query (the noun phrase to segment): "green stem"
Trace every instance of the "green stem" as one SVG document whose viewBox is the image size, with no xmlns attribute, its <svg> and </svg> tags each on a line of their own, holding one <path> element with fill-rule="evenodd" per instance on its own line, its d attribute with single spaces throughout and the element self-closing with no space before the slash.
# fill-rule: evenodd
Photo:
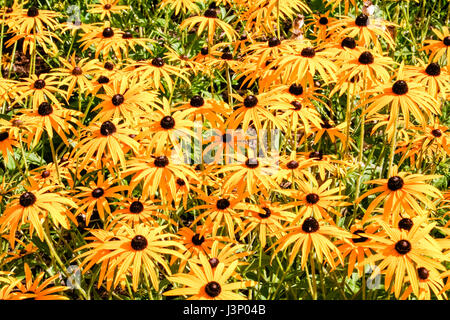
<svg viewBox="0 0 450 320">
<path fill-rule="evenodd" d="M 55 164 L 56 171 L 59 183 L 61 184 L 61 180 L 59 168 L 57 157 L 54 146 L 53 141 L 53 139 L 49 137 L 49 141 L 52 155 L 53 161 Z"/>
<path fill-rule="evenodd" d="M 317 287 L 316 278 L 315 263 L 312 252 L 310 252 L 310 260 L 312 277 L 313 293 L 313 300 L 317 300 Z"/>
</svg>

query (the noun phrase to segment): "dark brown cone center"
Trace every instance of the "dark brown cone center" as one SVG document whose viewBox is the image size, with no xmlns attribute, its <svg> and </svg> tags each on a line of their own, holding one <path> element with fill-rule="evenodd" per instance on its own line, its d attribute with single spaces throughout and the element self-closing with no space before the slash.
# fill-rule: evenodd
<svg viewBox="0 0 450 320">
<path fill-rule="evenodd" d="M 319 224 L 317 220 L 313 217 L 309 217 L 303 222 L 302 226 L 302 230 L 307 233 L 311 233 L 315 232 L 319 230 Z"/>
<path fill-rule="evenodd" d="M 131 241 L 131 246 L 134 250 L 139 251 L 143 250 L 148 247 L 148 242 L 146 238 L 144 236 L 140 235 L 136 235 Z"/>
<path fill-rule="evenodd" d="M 221 292 L 221 288 L 220 284 L 214 281 L 210 282 L 205 286 L 205 291 L 210 297 L 214 298 L 218 296 Z"/>
</svg>

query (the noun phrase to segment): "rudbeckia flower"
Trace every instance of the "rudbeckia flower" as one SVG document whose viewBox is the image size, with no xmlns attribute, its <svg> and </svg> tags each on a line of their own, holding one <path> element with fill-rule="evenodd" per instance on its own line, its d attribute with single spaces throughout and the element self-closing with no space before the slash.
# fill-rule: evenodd
<svg viewBox="0 0 450 320">
<path fill-rule="evenodd" d="M 442 292 L 444 285 L 441 276 L 437 271 L 433 269 L 429 270 L 424 267 L 419 267 L 417 270 L 418 279 L 419 283 L 419 295 L 417 298 L 420 300 L 431 300 L 431 293 L 433 293 L 438 300 L 448 299 L 446 293 Z M 408 299 L 413 291 L 412 285 L 409 285 L 402 294 L 399 299 L 404 300 Z M 408 276 L 404 280 L 409 281 Z"/>
<path fill-rule="evenodd" d="M 317 181 L 315 179 L 310 181 L 299 181 L 298 184 L 299 190 L 291 191 L 283 191 L 283 193 L 287 193 L 295 200 L 286 205 L 286 208 L 300 206 L 298 213 L 296 210 L 296 217 L 290 222 L 293 224 L 307 216 L 312 216 L 317 219 L 324 219 L 329 223 L 334 224 L 334 219 L 327 213 L 330 212 L 337 216 L 341 216 L 340 212 L 332 207 L 346 206 L 351 204 L 344 201 L 343 200 L 347 197 L 342 195 L 336 195 L 339 191 L 339 187 L 328 189 L 333 180 L 329 179 L 319 186 Z"/>
<path fill-rule="evenodd" d="M 14 248 L 15 244 L 15 234 L 18 229 L 25 224 L 29 224 L 30 237 L 35 231 L 42 242 L 44 239 L 44 230 L 42 222 L 48 218 L 50 218 L 56 226 L 60 225 L 66 229 L 70 229 L 70 219 L 75 225 L 77 223 L 75 218 L 69 209 L 78 207 L 68 196 L 67 198 L 67 192 L 50 192 L 56 187 L 50 186 L 38 190 L 32 189 L 23 192 L 20 196 L 16 195 L 6 208 L 0 219 L 0 232 L 9 231 L 9 239 L 11 247 Z"/>
<path fill-rule="evenodd" d="M 163 97 L 163 108 L 153 111 L 149 117 L 151 122 L 143 122 L 141 126 L 145 127 L 138 137 L 139 140 L 142 140 L 142 144 L 147 147 L 150 152 L 159 153 L 166 151 L 173 147 L 180 148 L 180 142 L 189 141 L 194 134 L 190 129 L 194 126 L 193 122 L 184 118 L 187 111 L 177 111 L 172 113 L 171 107 L 167 99 Z"/>
<path fill-rule="evenodd" d="M 89 58 L 80 59 L 77 63 L 75 53 L 73 53 L 69 61 L 65 59 L 60 57 L 59 60 L 63 66 L 63 68 L 57 68 L 53 69 L 53 75 L 63 77 L 61 84 L 67 85 L 67 95 L 66 100 L 69 100 L 75 87 L 77 86 L 80 94 L 93 90 L 92 84 L 89 78 L 97 72 L 97 60 L 89 60 Z"/>
<path fill-rule="evenodd" d="M 158 57 L 154 57 L 156 58 L 145 60 L 137 61 L 132 63 L 123 70 L 128 71 L 134 71 L 134 75 L 143 81 L 148 81 L 154 89 L 159 90 L 165 91 L 162 79 L 167 86 L 170 92 L 173 92 L 174 82 L 171 76 L 175 76 L 183 80 L 188 84 L 190 84 L 189 80 L 186 76 L 186 70 L 179 67 L 170 65 L 165 62 L 164 58 Z"/>
<path fill-rule="evenodd" d="M 344 259 L 348 256 L 347 272 L 347 276 L 350 278 L 356 266 L 359 275 L 362 276 L 364 272 L 364 263 L 366 258 L 373 255 L 372 251 L 370 248 L 370 239 L 360 234 L 368 233 L 372 234 L 376 232 L 380 228 L 381 227 L 374 222 L 366 227 L 364 227 L 360 220 L 356 220 L 350 227 L 350 231 L 353 235 L 351 239 L 347 238 L 335 241 L 335 244 L 340 252 L 341 252 Z"/>
<path fill-rule="evenodd" d="M 127 224 L 131 227 L 141 224 L 146 224 L 150 226 L 157 227 L 161 226 L 159 220 L 176 224 L 170 217 L 158 211 L 158 210 L 162 210 L 166 207 L 162 205 L 158 205 L 156 201 L 128 198 L 113 204 L 121 207 L 110 214 L 107 223 L 108 228 L 115 228 L 119 227 L 123 224 Z"/>
<path fill-rule="evenodd" d="M 289 264 L 292 264 L 301 248 L 301 269 L 304 270 L 309 256 L 314 250 L 320 263 L 325 260 L 333 269 L 337 266 L 332 254 L 336 253 L 340 263 L 343 264 L 343 257 L 339 251 L 330 239 L 332 238 L 350 238 L 353 236 L 346 231 L 336 226 L 326 224 L 322 219 L 317 220 L 313 217 L 304 216 L 299 222 L 294 225 L 283 229 L 286 234 L 274 243 L 271 247 L 276 247 L 272 257 L 272 261 L 278 252 L 287 248 L 292 244 L 294 244 L 289 255 Z"/>
<path fill-rule="evenodd" d="M 271 77 L 271 80 L 275 79 L 281 76 L 284 81 L 288 83 L 298 83 L 304 86 L 308 85 L 312 86 L 316 85 L 313 79 L 316 74 L 319 74 L 325 83 L 334 82 L 337 80 L 336 75 L 338 71 L 337 67 L 331 58 L 331 54 L 325 49 L 316 50 L 316 48 L 310 46 L 302 45 L 300 48 L 290 49 L 288 53 L 284 54 L 278 58 L 274 59 L 268 68 L 273 67 L 277 68 Z"/>
<path fill-rule="evenodd" d="M 19 282 L 15 282 L 15 287 L 11 293 L 8 300 L 22 300 L 26 299 L 41 300 L 69 300 L 69 298 L 63 295 L 57 293 L 61 293 L 69 288 L 65 286 L 57 286 L 53 285 L 55 280 L 59 278 L 59 275 L 55 275 L 41 282 L 44 278 L 46 272 L 42 272 L 36 277 L 34 279 L 29 266 L 26 262 L 24 266 L 25 272 L 25 283 Z"/>
<path fill-rule="evenodd" d="M 132 275 L 132 287 L 134 291 L 137 291 L 139 284 L 143 282 L 141 274 L 145 274 L 144 277 L 149 276 L 153 287 L 157 292 L 159 289 L 159 280 L 158 276 L 160 267 L 169 275 L 171 275 L 171 271 L 166 261 L 165 255 L 177 256 L 182 259 L 182 255 L 173 249 L 173 247 L 182 248 L 179 242 L 172 240 L 175 236 L 169 233 L 163 231 L 165 226 L 154 228 L 144 224 L 140 224 L 132 228 L 125 225 L 115 233 L 116 240 L 104 242 L 95 250 L 107 250 L 111 252 L 98 259 L 96 263 L 100 263 L 104 260 L 109 260 L 106 277 L 115 281 L 107 281 L 107 291 L 111 288 L 115 288 L 124 277 L 128 275 Z"/>
<path fill-rule="evenodd" d="M 391 104 L 390 111 L 390 122 L 395 123 L 401 109 L 405 120 L 405 126 L 409 127 L 411 113 L 420 124 L 426 123 L 426 119 L 424 113 L 428 116 L 441 113 L 437 100 L 434 98 L 423 89 L 423 86 L 415 82 L 409 81 L 405 77 L 402 63 L 396 76 L 396 80 L 393 83 L 380 85 L 375 88 L 367 91 L 374 94 L 374 96 L 362 102 L 361 105 L 370 105 L 362 112 L 370 116 L 377 112 L 387 105 Z"/>
<path fill-rule="evenodd" d="M 88 225 L 95 209 L 97 210 L 101 220 L 106 220 L 105 211 L 109 216 L 111 213 L 110 203 L 108 199 L 115 198 L 120 198 L 122 194 L 118 193 L 129 189 L 129 186 L 123 185 L 114 185 L 116 181 L 111 177 L 106 179 L 100 172 L 97 175 L 97 182 L 91 181 L 89 183 L 89 187 L 82 186 L 78 187 L 79 192 L 74 196 L 77 198 L 77 202 L 79 206 L 77 210 L 77 215 L 81 213 L 85 214 L 86 218 L 86 225 Z"/>
<path fill-rule="evenodd" d="M 65 95 L 63 90 L 59 89 L 60 82 L 58 81 L 57 77 L 51 74 L 41 74 L 38 76 L 33 74 L 31 77 L 23 79 L 17 86 L 18 97 L 17 99 L 21 101 L 26 99 L 31 98 L 32 102 L 31 107 L 36 110 L 40 104 L 49 100 L 59 107 L 61 105 L 55 94 L 60 93 L 61 95 Z"/>
<path fill-rule="evenodd" d="M 356 203 L 369 196 L 376 193 L 381 192 L 370 204 L 365 213 L 363 220 L 364 223 L 381 201 L 385 200 L 383 207 L 383 220 L 388 222 L 392 220 L 395 224 L 398 218 L 400 208 L 404 209 L 411 217 L 423 214 L 423 210 L 419 204 L 419 201 L 432 209 L 436 207 L 433 203 L 427 196 L 434 198 L 442 198 L 441 192 L 435 187 L 424 181 L 429 180 L 439 177 L 435 175 L 409 174 L 406 172 L 398 172 L 397 166 L 394 166 L 389 174 L 389 179 L 379 179 L 368 181 L 367 183 L 374 184 L 379 186 L 368 191 L 356 199 Z"/>
<path fill-rule="evenodd" d="M 234 261 L 239 260 L 238 265 L 246 265 L 249 263 L 242 260 L 247 257 L 252 253 L 245 250 L 245 246 L 239 244 L 229 243 L 222 247 L 219 241 L 215 241 L 212 245 L 210 253 L 206 255 L 207 259 L 213 271 L 220 264 L 218 263 L 222 263 L 227 267 L 231 265 Z M 196 257 L 189 260 L 195 262 L 201 266 L 203 259 Z M 242 278 L 238 272 L 233 272 L 232 276 L 239 280 Z M 201 253 L 199 256 L 203 256 L 205 254 Z"/>
<path fill-rule="evenodd" d="M 195 13 L 199 13 L 200 10 L 197 4 L 197 1 L 189 0 L 162 0 L 160 3 L 160 7 L 163 8 L 169 6 L 171 10 L 175 10 L 175 15 L 178 15 L 180 11 L 183 13 L 190 12 Z"/>
<path fill-rule="evenodd" d="M 109 23 L 99 25 L 95 25 L 95 28 L 87 29 L 82 35 L 80 40 L 81 44 L 80 46 L 83 53 L 93 45 L 95 49 L 95 59 L 99 58 L 101 53 L 105 60 L 110 54 L 112 48 L 116 40 L 120 39 L 121 35 L 121 29 L 111 27 Z"/>
<path fill-rule="evenodd" d="M 214 99 L 205 99 L 200 95 L 193 95 L 189 102 L 182 104 L 174 109 L 174 111 L 186 111 L 182 113 L 188 119 L 192 121 L 200 120 L 208 120 L 215 128 L 220 126 L 224 121 L 223 117 L 228 115 L 232 109 L 225 102 Z"/>
<path fill-rule="evenodd" d="M 164 292 L 163 295 L 170 296 L 176 296 L 180 295 L 189 296 L 188 300 L 243 300 L 246 298 L 239 294 L 233 292 L 233 290 L 242 289 L 256 285 L 256 282 L 248 280 L 248 281 L 235 282 L 227 283 L 230 277 L 234 272 L 238 265 L 237 259 L 226 268 L 224 263 L 220 262 L 215 269 L 212 269 L 210 264 L 204 255 L 200 256 L 202 264 L 199 267 L 197 264 L 189 262 L 189 265 L 192 271 L 192 274 L 177 274 L 167 279 L 172 282 L 183 284 L 185 287 Z"/>
<path fill-rule="evenodd" d="M 189 179 L 195 179 L 196 177 L 192 169 L 186 164 L 177 162 L 176 158 L 171 157 L 168 152 L 157 154 L 146 154 L 130 159 L 127 163 L 127 169 L 123 171 L 123 177 L 133 174 L 130 184 L 130 190 L 134 190 L 137 185 L 142 182 L 142 195 L 143 199 L 154 197 L 158 193 L 162 200 L 168 203 L 176 198 L 176 183 L 177 179 L 182 179 L 189 187 Z"/>
<path fill-rule="evenodd" d="M 120 0 L 100 0 L 100 2 L 95 4 L 90 4 L 88 5 L 89 9 L 88 12 L 90 13 L 97 14 L 101 14 L 100 19 L 102 20 L 107 16 L 109 20 L 110 19 L 112 14 L 117 14 L 121 12 L 121 11 L 128 10 L 129 6 L 122 5 L 118 5 L 119 1 Z"/>
<path fill-rule="evenodd" d="M 238 227 L 236 231 L 241 232 L 240 236 L 240 240 L 244 239 L 244 238 L 254 231 L 258 234 L 259 244 L 263 249 L 266 245 L 267 239 L 276 236 L 278 239 L 285 234 L 279 232 L 284 228 L 283 223 L 290 222 L 295 218 L 295 213 L 288 211 L 284 205 L 278 202 L 272 202 L 265 199 L 259 195 L 258 200 L 259 204 L 246 203 L 246 208 L 242 215 L 242 221 L 241 226 Z"/>
<path fill-rule="evenodd" d="M 60 136 L 66 145 L 69 145 L 67 134 L 77 135 L 77 131 L 76 127 L 81 125 L 80 121 L 76 118 L 81 116 L 81 113 L 73 110 L 64 108 L 44 101 L 38 105 L 38 107 L 34 109 L 21 109 L 20 111 L 22 114 L 19 119 L 32 131 L 28 135 L 34 139 L 30 146 L 36 146 L 41 139 L 44 130 L 52 140 L 55 132 Z"/>
<path fill-rule="evenodd" d="M 407 66 L 405 69 L 405 78 L 410 79 L 414 82 L 422 84 L 423 86 L 430 95 L 436 99 L 441 98 L 445 100 L 450 92 L 450 74 L 436 62 L 432 62 L 427 65 L 422 61 L 419 60 L 421 65 L 422 66 Z"/>
<path fill-rule="evenodd" d="M 385 20 L 377 19 L 376 21 L 369 16 L 361 12 L 356 18 L 348 17 L 343 17 L 333 22 L 328 30 L 331 32 L 336 32 L 338 37 L 358 37 L 357 44 L 363 47 L 368 47 L 372 42 L 378 52 L 382 52 L 381 45 L 379 39 L 383 39 L 392 48 L 396 47 L 391 35 L 387 29 L 388 26 L 394 26 L 396 25 Z"/>
<path fill-rule="evenodd" d="M 242 201 L 243 195 L 239 196 L 231 194 L 217 192 L 214 194 L 208 195 L 202 192 L 195 198 L 205 203 L 193 207 L 187 211 L 198 210 L 202 212 L 194 219 L 193 224 L 195 224 L 206 217 L 205 225 L 213 225 L 212 234 L 216 235 L 219 228 L 224 226 L 227 231 L 228 235 L 231 239 L 235 239 L 235 225 L 240 226 L 241 222 L 239 213 L 246 209 L 247 204 Z M 202 231 L 199 235 L 203 236 Z M 206 229 L 202 229 L 203 232 Z"/>
<path fill-rule="evenodd" d="M 433 33 L 437 36 L 439 40 L 425 40 L 426 45 L 420 49 L 431 53 L 429 60 L 437 63 L 441 57 L 446 57 L 447 62 L 450 61 L 450 32 L 448 26 L 443 26 L 442 31 L 435 28 L 432 29 Z"/>
<path fill-rule="evenodd" d="M 232 240 L 227 238 L 218 236 L 212 235 L 212 225 L 191 225 L 191 228 L 183 227 L 178 230 L 177 234 L 179 237 L 178 241 L 184 246 L 179 252 L 183 255 L 178 268 L 179 272 L 183 271 L 188 261 L 199 256 L 201 254 L 207 255 L 211 253 L 212 247 L 218 241 L 220 242 L 216 245 L 219 249 L 225 246 L 225 242 Z M 177 261 L 177 256 L 171 256 L 170 265 L 172 265 Z"/>
<path fill-rule="evenodd" d="M 241 124 L 243 132 L 246 132 L 252 122 L 257 132 L 262 130 L 264 122 L 264 127 L 266 127 L 267 122 L 272 122 L 276 128 L 284 129 L 283 123 L 267 110 L 268 107 L 276 104 L 279 105 L 288 104 L 277 97 L 274 97 L 274 92 L 270 92 L 261 93 L 257 95 L 250 94 L 245 97 L 242 97 L 238 95 L 232 95 L 238 102 L 235 107 L 235 111 L 230 115 L 226 122 L 229 129 L 237 129 Z"/>
<path fill-rule="evenodd" d="M 129 79 L 125 78 L 125 79 L 116 80 L 112 81 L 111 85 L 104 86 L 105 94 L 98 94 L 97 96 L 103 101 L 94 108 L 93 111 L 99 111 L 93 121 L 105 121 L 110 120 L 113 118 L 122 118 L 134 125 L 139 117 L 151 112 L 161 104 L 155 92 L 147 89 L 148 87 L 142 82 L 137 80 L 137 78 Z"/>
<path fill-rule="evenodd" d="M 18 142 L 10 132 L 11 123 L 9 121 L 2 119 L 0 119 L 0 152 L 2 156 L 5 161 L 5 163 L 8 163 L 9 155 L 8 157 L 8 152 L 12 155 L 14 154 L 13 147 L 18 147 L 19 143 Z"/>
<path fill-rule="evenodd" d="M 243 194 L 246 192 L 253 194 L 261 191 L 266 197 L 272 188 L 277 188 L 274 177 L 273 177 L 276 172 L 275 159 L 270 157 L 255 157 L 251 156 L 247 157 L 241 154 L 237 154 L 237 163 L 233 163 L 223 167 L 216 174 L 225 174 L 223 189 L 226 192 L 232 192 L 236 190 L 238 194 Z"/>
<path fill-rule="evenodd" d="M 385 272 L 385 287 L 387 291 L 390 286 L 393 279 L 393 288 L 395 293 L 395 297 L 399 298 L 403 284 L 405 283 L 405 272 L 406 272 L 413 292 L 418 298 L 419 294 L 419 278 L 417 269 L 423 267 L 429 270 L 446 270 L 444 266 L 440 263 L 443 259 L 443 255 L 440 247 L 433 245 L 428 241 L 424 241 L 425 237 L 436 224 L 432 223 L 420 229 L 421 223 L 417 223 L 408 231 L 401 229 L 394 229 L 388 224 L 381 220 L 378 220 L 384 231 L 383 235 L 371 234 L 364 234 L 362 235 L 376 241 L 369 246 L 377 253 L 366 259 L 364 263 L 373 263 L 382 260 L 377 266 L 378 267 L 372 277 L 376 276 L 380 272 Z"/>
<path fill-rule="evenodd" d="M 102 123 L 96 123 L 90 126 L 82 132 L 82 137 L 74 149 L 74 153 L 75 159 L 83 158 L 79 166 L 83 167 L 89 163 L 93 163 L 98 168 L 102 168 L 103 156 L 110 155 L 115 165 L 119 163 L 123 168 L 126 164 L 125 155 L 124 151 L 125 147 L 131 148 L 137 154 L 139 147 L 139 143 L 128 135 L 137 133 L 137 131 L 131 129 L 125 124 L 118 124 L 117 120 L 112 121 L 106 121 Z"/>
<path fill-rule="evenodd" d="M 18 9 L 14 11 L 10 14 L 10 18 L 13 22 L 10 26 L 14 32 L 19 33 L 31 33 L 32 31 L 37 34 L 37 33 L 46 31 L 47 28 L 54 29 L 58 28 L 59 24 L 55 19 L 60 16 L 60 13 L 54 11 L 38 9 L 37 7 L 33 6 L 27 9 Z"/>
<path fill-rule="evenodd" d="M 201 35 L 203 31 L 207 28 L 208 32 L 208 43 L 213 44 L 213 39 L 217 29 L 222 29 L 229 41 L 233 41 L 237 35 L 236 31 L 228 24 L 217 17 L 217 12 L 215 8 L 208 8 L 203 14 L 203 16 L 194 16 L 186 19 L 181 23 L 180 28 L 190 30 L 198 24 L 197 29 L 197 35 Z"/>
</svg>

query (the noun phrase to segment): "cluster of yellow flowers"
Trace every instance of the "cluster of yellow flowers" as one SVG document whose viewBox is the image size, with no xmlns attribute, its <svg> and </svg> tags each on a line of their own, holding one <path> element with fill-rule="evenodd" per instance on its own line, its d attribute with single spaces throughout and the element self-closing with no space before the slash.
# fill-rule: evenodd
<svg viewBox="0 0 450 320">
<path fill-rule="evenodd" d="M 41 256 L 33 235 L 48 247 L 53 265 L 67 277 L 69 264 L 78 263 L 83 275 L 108 292 L 128 289 L 131 294 L 145 288 L 150 295 L 183 296 L 192 299 L 244 299 L 248 288 L 265 286 L 258 270 L 258 281 L 246 280 L 245 267 L 261 258 L 264 251 L 285 264 L 283 279 L 290 269 L 315 273 L 315 262 L 330 273 L 344 270 L 349 279 L 355 269 L 363 277 L 366 265 L 378 264 L 375 272 L 384 275 L 384 290 L 398 298 L 445 299 L 450 288 L 448 265 L 450 257 L 450 229 L 446 217 L 450 193 L 433 186 L 437 162 L 444 162 L 450 154 L 449 129 L 439 121 L 450 95 L 450 29 L 432 29 L 438 40 L 428 40 L 420 50 L 428 60 L 416 59 L 416 66 L 394 60 L 396 24 L 373 16 L 369 2 L 361 9 L 356 1 L 344 0 L 345 15 L 336 14 L 343 1 L 331 1 L 328 12 L 314 14 L 305 2 L 281 0 L 219 1 L 210 4 L 189 0 L 163 0 L 158 8 L 181 17 L 182 48 L 172 48 L 142 34 L 142 30 L 122 30 L 115 18 L 131 8 L 112 0 L 102 0 L 88 8 L 103 23 L 61 22 L 62 14 L 18 3 L 1 11 L 1 30 L 4 42 L 0 88 L 0 155 L 4 164 L 0 181 L 2 251 L 0 257 L 0 299 L 66 299 L 67 286 L 48 286 L 59 277 L 55 274 L 43 282 L 44 272 L 33 279 L 31 268 L 22 259 Z M 377 136 L 383 143 L 383 162 L 367 180 L 367 138 Z M 18 52 L 30 60 L 27 76 L 16 80 L 13 60 Z M 46 72 L 37 72 L 38 56 L 54 57 L 60 64 Z M 7 269 L 18 262 L 26 277 L 25 284 Z M 90 299 L 85 282 L 76 289 L 81 299 Z M 29 157 L 37 150 L 47 155 L 47 163 Z M 196 33 L 197 49 L 185 41 Z M 269 289 L 273 299 L 279 292 L 280 286 Z M 67 53 L 65 43 L 67 37 L 73 42 Z M 310 286 L 311 297 L 317 299 L 317 290 Z M 281 29 L 292 21 L 290 32 Z M 428 172 L 421 169 L 427 164 L 433 164 Z M 364 183 L 370 186 L 363 195 Z"/>
</svg>

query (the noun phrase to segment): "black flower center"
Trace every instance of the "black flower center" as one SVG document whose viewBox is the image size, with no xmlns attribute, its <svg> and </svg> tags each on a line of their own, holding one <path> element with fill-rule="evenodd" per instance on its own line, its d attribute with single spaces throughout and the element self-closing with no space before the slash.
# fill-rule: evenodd
<svg viewBox="0 0 450 320">
<path fill-rule="evenodd" d="M 426 67 L 425 71 L 428 75 L 433 76 L 439 76 L 441 73 L 441 69 L 438 63 L 431 63 Z"/>
<path fill-rule="evenodd" d="M 366 237 L 358 235 L 365 232 L 362 230 L 356 230 L 356 231 L 352 233 L 358 237 L 356 238 L 352 238 L 352 242 L 355 243 L 361 243 L 366 241 L 369 239 Z"/>
<path fill-rule="evenodd" d="M 204 105 L 204 100 L 200 95 L 196 95 L 192 97 L 190 101 L 190 105 L 193 107 L 200 107 Z"/>
<path fill-rule="evenodd" d="M 313 58 L 315 55 L 315 49 L 311 47 L 307 47 L 307 48 L 302 49 L 301 54 L 301 56 L 309 58 Z"/>
<path fill-rule="evenodd" d="M 104 65 L 104 68 L 110 71 L 113 70 L 114 66 L 114 64 L 110 62 L 106 62 Z"/>
<path fill-rule="evenodd" d="M 297 169 L 299 167 L 299 163 L 297 161 L 293 160 L 292 160 L 288 162 L 286 166 L 288 167 L 286 168 L 293 170 L 293 169 Z"/>
<path fill-rule="evenodd" d="M 160 124 L 162 128 L 167 130 L 170 129 L 174 128 L 175 125 L 175 121 L 173 117 L 170 116 L 166 116 L 161 119 Z"/>
<path fill-rule="evenodd" d="M 191 240 L 194 245 L 199 246 L 205 241 L 205 238 L 204 237 L 199 235 L 200 234 L 195 234 L 192 238 Z"/>
<path fill-rule="evenodd" d="M 151 64 L 156 67 L 160 67 L 164 66 L 165 63 L 164 62 L 163 58 L 159 57 L 152 59 Z"/>
<path fill-rule="evenodd" d="M 98 188 L 94 189 L 91 193 L 92 197 L 97 198 L 99 198 L 104 195 L 104 190 L 101 188 Z"/>
<path fill-rule="evenodd" d="M 9 7 L 6 9 L 6 13 L 8 14 L 13 12 L 13 8 Z"/>
<path fill-rule="evenodd" d="M 244 100 L 244 106 L 247 108 L 251 108 L 257 105 L 258 104 L 258 100 L 256 96 L 252 95 L 248 95 Z"/>
<path fill-rule="evenodd" d="M 139 251 L 143 250 L 148 247 L 148 242 L 146 238 L 144 236 L 140 235 L 136 235 L 131 241 L 131 246 L 134 250 Z"/>
<path fill-rule="evenodd" d="M 50 172 L 49 170 L 46 170 L 42 172 L 41 177 L 45 179 L 45 178 L 49 177 L 51 173 Z"/>
<path fill-rule="evenodd" d="M 115 125 L 110 121 L 105 121 L 107 122 L 103 122 L 100 128 L 100 133 L 104 136 L 108 136 L 116 132 L 117 130 Z"/>
<path fill-rule="evenodd" d="M 111 8 L 111 4 L 107 4 L 105 5 L 104 6 L 105 11 L 106 10 L 110 10 Z"/>
<path fill-rule="evenodd" d="M 264 213 L 259 213 L 259 216 L 264 219 L 268 218 L 270 217 L 272 212 L 271 211 L 269 208 L 265 207 L 261 208 L 266 212 Z"/>
<path fill-rule="evenodd" d="M 208 260 L 208 261 L 210 265 L 212 269 L 213 268 L 217 267 L 217 266 L 219 263 L 219 259 L 215 258 L 212 258 Z"/>
<path fill-rule="evenodd" d="M 98 81 L 99 84 L 106 84 L 110 81 L 108 77 L 104 76 L 100 76 L 97 81 Z"/>
<path fill-rule="evenodd" d="M 364 14 L 360 14 L 355 20 L 355 24 L 360 27 L 364 27 L 368 25 L 369 21 L 369 17 L 368 16 Z"/>
<path fill-rule="evenodd" d="M 407 83 L 403 80 L 398 80 L 393 84 L 392 89 L 393 93 L 397 94 L 398 95 L 403 95 L 407 93 L 409 89 Z"/>
<path fill-rule="evenodd" d="M 115 94 L 112 98 L 112 100 L 111 100 L 114 106 L 118 106 L 122 104 L 124 101 L 124 96 L 121 94 Z"/>
<path fill-rule="evenodd" d="M 81 68 L 78 66 L 76 66 L 72 71 L 72 75 L 77 76 L 81 75 L 83 73 Z"/>
<path fill-rule="evenodd" d="M 44 88 L 46 84 L 44 80 L 43 79 L 39 79 L 35 81 L 34 84 L 34 88 L 37 89 L 42 89 Z"/>
<path fill-rule="evenodd" d="M 223 210 L 227 209 L 230 205 L 230 203 L 228 199 L 219 199 L 218 201 L 217 199 L 216 206 L 219 210 Z"/>
<path fill-rule="evenodd" d="M 53 110 L 52 106 L 48 103 L 46 102 L 42 102 L 38 107 L 38 114 L 42 116 L 47 116 L 51 114 L 52 114 Z"/>
<path fill-rule="evenodd" d="M 274 37 L 273 37 L 268 40 L 268 45 L 269 47 L 273 47 L 277 46 L 281 44 L 281 42 L 278 38 Z"/>
<path fill-rule="evenodd" d="M 218 296 L 221 292 L 221 288 L 220 284 L 214 281 L 210 282 L 205 286 L 205 291 L 209 296 L 213 298 Z"/>
<path fill-rule="evenodd" d="M 402 229 L 409 231 L 413 226 L 413 221 L 411 219 L 407 218 L 403 218 L 399 221 L 398 226 L 401 230 Z"/>
<path fill-rule="evenodd" d="M 411 251 L 411 244 L 409 241 L 405 240 L 399 240 L 395 245 L 395 249 L 398 253 L 403 255 L 406 254 Z"/>
<path fill-rule="evenodd" d="M 302 108 L 302 104 L 298 101 L 292 101 L 291 104 L 292 105 L 294 106 L 294 110 L 298 111 L 299 110 Z"/>
<path fill-rule="evenodd" d="M 428 269 L 424 268 L 425 267 L 421 267 L 419 268 L 418 269 L 418 275 L 421 280 L 424 280 L 428 279 L 429 275 L 429 273 Z"/>
<path fill-rule="evenodd" d="M 9 133 L 5 131 L 1 132 L 0 133 L 0 142 L 1 142 L 9 138 Z"/>
<path fill-rule="evenodd" d="M 319 20 L 319 24 L 323 25 L 327 25 L 329 21 L 327 17 L 321 17 Z"/>
<path fill-rule="evenodd" d="M 32 6 L 34 7 L 30 7 L 27 12 L 27 16 L 30 17 L 35 17 L 39 15 L 39 11 L 36 7 Z"/>
<path fill-rule="evenodd" d="M 450 36 L 446 36 L 443 40 L 444 45 L 449 46 L 450 46 Z"/>
<path fill-rule="evenodd" d="M 221 56 L 221 59 L 226 60 L 233 60 L 233 57 L 231 53 L 227 51 L 228 52 L 223 52 Z"/>
<path fill-rule="evenodd" d="M 341 45 L 342 48 L 346 47 L 350 49 L 354 49 L 356 46 L 356 42 L 354 38 L 350 37 L 347 37 L 342 40 Z"/>
<path fill-rule="evenodd" d="M 183 186 L 187 183 L 182 179 L 181 178 L 177 178 L 176 182 L 178 186 L 182 187 Z"/>
<path fill-rule="evenodd" d="M 309 156 L 310 159 L 321 160 L 323 159 L 323 155 L 321 151 L 314 151 L 310 153 Z"/>
<path fill-rule="evenodd" d="M 311 233 L 315 232 L 319 230 L 319 224 L 317 220 L 313 217 L 307 217 L 309 218 L 305 219 L 302 225 L 302 230 L 307 233 Z"/>
<path fill-rule="evenodd" d="M 22 207 L 28 207 L 32 205 L 36 202 L 36 197 L 33 193 L 29 192 L 26 192 L 22 194 L 19 199 L 19 202 Z"/>
<path fill-rule="evenodd" d="M 104 38 L 110 38 L 114 36 L 114 32 L 112 28 L 108 27 L 103 30 L 102 34 Z"/>
<path fill-rule="evenodd" d="M 306 195 L 306 199 L 307 203 L 312 204 L 312 205 L 317 203 L 319 200 L 319 195 L 318 195 L 314 193 L 311 193 Z"/>
<path fill-rule="evenodd" d="M 290 93 L 297 96 L 302 95 L 303 91 L 303 89 L 302 85 L 301 85 L 294 84 L 290 85 L 289 89 L 289 93 Z"/>
<path fill-rule="evenodd" d="M 132 202 L 129 208 L 130 212 L 136 214 L 142 212 L 144 209 L 144 205 L 139 201 L 135 201 L 133 202 Z"/>
<path fill-rule="evenodd" d="M 389 190 L 394 191 L 398 190 L 402 188 L 404 184 L 404 182 L 402 178 L 398 176 L 394 176 L 390 178 L 389 177 L 387 185 Z"/>
<path fill-rule="evenodd" d="M 154 161 L 154 165 L 157 167 L 162 168 L 168 165 L 169 163 L 169 159 L 165 156 L 157 156 Z"/>
<path fill-rule="evenodd" d="M 217 13 L 215 9 L 211 8 L 207 9 L 204 13 L 204 17 L 211 18 L 217 18 Z"/>
<path fill-rule="evenodd" d="M 209 49 L 208 51 L 208 47 L 202 47 L 200 51 L 202 55 L 208 55 Z"/>
<path fill-rule="evenodd" d="M 126 31 L 122 34 L 122 38 L 125 39 L 129 39 L 133 38 L 133 36 L 131 32 L 127 31 Z"/>
<path fill-rule="evenodd" d="M 253 169 L 258 167 L 259 163 L 257 159 L 255 158 L 249 158 L 245 161 L 245 165 L 249 168 Z"/>
<path fill-rule="evenodd" d="M 358 60 L 359 62 L 360 63 L 364 65 L 372 64 L 374 61 L 374 57 L 372 53 L 368 51 L 364 51 L 360 56 Z"/>
<path fill-rule="evenodd" d="M 442 136 L 442 131 L 439 129 L 433 129 L 431 132 L 434 137 L 438 138 Z"/>
</svg>

